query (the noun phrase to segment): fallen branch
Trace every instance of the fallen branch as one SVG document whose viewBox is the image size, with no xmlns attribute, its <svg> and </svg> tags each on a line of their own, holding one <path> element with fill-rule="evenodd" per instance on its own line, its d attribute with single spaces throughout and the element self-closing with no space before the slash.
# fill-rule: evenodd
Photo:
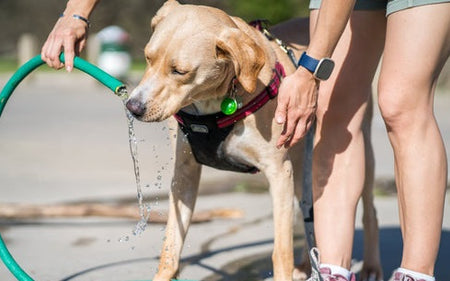
<svg viewBox="0 0 450 281">
<path fill-rule="evenodd" d="M 139 219 L 139 212 L 137 206 L 122 204 L 81 203 L 80 203 L 75 204 L 54 204 L 46 205 L 24 204 L 0 204 L 0 218 L 5 219 L 32 219 L 43 218 L 66 217 L 113 217 L 120 218 Z M 243 216 L 243 212 L 239 209 L 222 208 L 200 211 L 194 213 L 192 223 L 200 223 L 209 221 L 220 218 L 220 219 L 239 218 Z M 155 223 L 165 223 L 167 220 L 167 213 L 155 210 L 150 211 L 149 221 Z"/>
</svg>

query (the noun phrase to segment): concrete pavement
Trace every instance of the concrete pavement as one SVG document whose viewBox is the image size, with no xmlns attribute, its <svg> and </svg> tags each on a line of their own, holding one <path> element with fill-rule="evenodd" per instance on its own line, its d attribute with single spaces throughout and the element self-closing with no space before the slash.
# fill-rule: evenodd
<svg viewBox="0 0 450 281">
<path fill-rule="evenodd" d="M 32 204 L 82 202 L 111 202 L 136 200 L 136 192 L 132 165 L 128 147 L 127 124 L 120 100 L 91 78 L 78 72 L 68 74 L 62 73 L 36 73 L 20 85 L 8 103 L 0 120 L 0 203 L 27 203 Z M 149 280 L 155 271 L 164 232 L 164 225 L 150 223 L 143 234 L 135 236 L 131 233 L 137 221 L 113 218 L 61 218 L 12 221 L 0 220 L 0 231 L 10 250 L 21 266 L 36 280 Z M 189 232 L 183 254 L 182 278 L 198 280 L 261 280 L 271 277 L 270 256 L 273 234 L 269 193 L 230 192 L 234 187 L 265 186 L 263 177 L 223 172 L 205 168 L 202 179 L 202 195 L 198 201 L 198 210 L 206 210 L 220 207 L 241 210 L 245 216 L 235 219 L 218 219 L 205 223 L 193 225 Z M 153 210 L 164 211 L 167 204 L 165 197 L 169 185 L 172 166 L 170 139 L 174 136 L 165 125 L 136 123 L 136 134 L 141 141 L 139 148 L 141 172 L 145 195 Z M 395 197 L 377 197 L 375 202 L 379 213 L 382 258 L 386 277 L 399 262 L 401 243 Z M 381 118 L 376 112 L 373 124 L 373 140 L 377 163 L 376 174 L 377 179 L 392 179 L 393 161 Z M 444 229 L 436 272 L 437 280 L 450 280 L 450 208 L 447 200 L 444 221 Z M 436 98 L 436 112 L 447 147 L 450 147 L 450 94 L 439 93 Z M 356 267 L 362 256 L 361 242 L 362 238 L 360 212 L 358 212 L 355 252 Z M 0 263 L 0 280 L 15 280 Z M 297 253 L 301 251 L 305 241 L 300 234 L 296 240 Z M 0 76 L 1 87 L 10 76 Z"/>
</svg>

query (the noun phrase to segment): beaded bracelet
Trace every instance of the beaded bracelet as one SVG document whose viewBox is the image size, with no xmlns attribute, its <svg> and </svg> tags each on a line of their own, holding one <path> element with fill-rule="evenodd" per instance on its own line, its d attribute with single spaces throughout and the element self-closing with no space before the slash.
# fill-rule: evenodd
<svg viewBox="0 0 450 281">
<path fill-rule="evenodd" d="M 72 17 L 83 21 L 86 23 L 88 28 L 91 26 L 91 22 L 86 18 L 82 16 L 75 14 L 73 14 Z M 65 16 L 63 12 L 60 16 L 60 18 Z"/>
</svg>

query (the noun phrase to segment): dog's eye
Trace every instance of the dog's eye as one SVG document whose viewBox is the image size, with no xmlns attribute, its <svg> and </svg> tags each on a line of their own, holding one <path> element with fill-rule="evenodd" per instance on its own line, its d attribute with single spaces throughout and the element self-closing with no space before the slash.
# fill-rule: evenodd
<svg viewBox="0 0 450 281">
<path fill-rule="evenodd" d="M 175 75 L 184 75 L 188 73 L 188 71 L 180 70 L 181 69 L 172 68 L 172 69 L 171 73 Z"/>
</svg>

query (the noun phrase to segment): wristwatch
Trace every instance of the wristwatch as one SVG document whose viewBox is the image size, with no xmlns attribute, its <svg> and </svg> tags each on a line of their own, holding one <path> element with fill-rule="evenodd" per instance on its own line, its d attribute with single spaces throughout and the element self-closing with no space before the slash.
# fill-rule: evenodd
<svg viewBox="0 0 450 281">
<path fill-rule="evenodd" d="M 314 77 L 320 80 L 327 80 L 330 76 L 333 70 L 334 66 L 334 61 L 329 58 L 323 58 L 320 60 L 318 60 L 314 58 L 307 55 L 304 51 L 298 62 L 298 66 L 301 66 L 305 68 L 312 73 L 313 73 Z"/>
</svg>

